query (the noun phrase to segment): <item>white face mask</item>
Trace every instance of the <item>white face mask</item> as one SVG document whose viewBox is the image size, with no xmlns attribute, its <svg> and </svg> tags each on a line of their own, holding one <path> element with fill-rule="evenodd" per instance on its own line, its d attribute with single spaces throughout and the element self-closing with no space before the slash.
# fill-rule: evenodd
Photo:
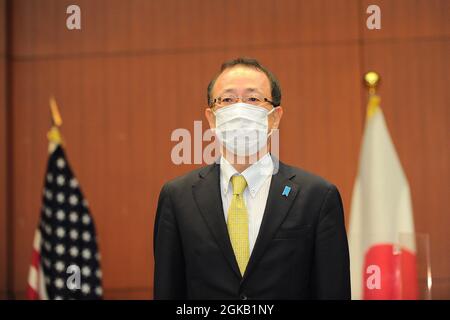
<svg viewBox="0 0 450 320">
<path fill-rule="evenodd" d="M 214 113 L 216 118 L 216 125 L 215 132 L 220 142 L 232 153 L 239 156 L 246 156 L 253 155 L 266 146 L 268 137 L 268 115 L 273 112 L 275 108 L 269 112 L 264 108 L 244 103 L 235 103 L 235 104 L 221 108 Z"/>
</svg>

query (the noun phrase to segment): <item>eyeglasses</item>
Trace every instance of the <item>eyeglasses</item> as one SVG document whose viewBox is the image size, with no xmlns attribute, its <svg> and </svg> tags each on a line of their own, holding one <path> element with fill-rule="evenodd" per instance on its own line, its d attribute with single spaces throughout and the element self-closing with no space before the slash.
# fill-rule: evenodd
<svg viewBox="0 0 450 320">
<path fill-rule="evenodd" d="M 224 95 L 213 100 L 209 108 L 220 107 L 218 108 L 238 103 L 239 99 L 241 102 L 257 106 L 261 106 L 265 103 L 269 103 L 273 106 L 275 106 L 273 102 L 266 98 L 256 94 L 240 97 L 233 95 Z"/>
</svg>

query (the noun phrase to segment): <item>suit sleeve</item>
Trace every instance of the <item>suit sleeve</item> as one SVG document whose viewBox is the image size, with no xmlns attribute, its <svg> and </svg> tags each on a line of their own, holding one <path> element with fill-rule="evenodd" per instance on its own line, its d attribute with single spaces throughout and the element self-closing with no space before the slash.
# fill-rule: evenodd
<svg viewBox="0 0 450 320">
<path fill-rule="evenodd" d="M 186 299 L 186 284 L 184 263 L 184 259 L 180 236 L 169 191 L 169 187 L 166 183 L 162 189 L 159 197 L 154 228 L 154 259 L 155 263 L 154 272 L 154 299 Z"/>
<path fill-rule="evenodd" d="M 314 263 L 312 273 L 312 288 L 313 298 L 318 299 L 347 299 L 351 299 L 349 254 L 342 202 L 339 192 L 334 185 L 329 188 L 321 208 L 315 236 L 315 242 Z"/>
</svg>

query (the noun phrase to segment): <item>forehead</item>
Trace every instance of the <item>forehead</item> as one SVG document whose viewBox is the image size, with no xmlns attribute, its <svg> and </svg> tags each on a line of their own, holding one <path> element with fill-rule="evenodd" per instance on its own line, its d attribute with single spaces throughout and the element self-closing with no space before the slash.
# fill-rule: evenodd
<svg viewBox="0 0 450 320">
<path fill-rule="evenodd" d="M 240 94 L 247 92 L 258 92 L 262 94 L 270 96 L 271 90 L 269 79 L 264 72 L 252 67 L 238 65 L 233 67 L 232 67 L 225 70 L 219 75 L 215 82 L 212 92 L 213 96 L 216 96 L 226 92 L 230 92 Z"/>
</svg>

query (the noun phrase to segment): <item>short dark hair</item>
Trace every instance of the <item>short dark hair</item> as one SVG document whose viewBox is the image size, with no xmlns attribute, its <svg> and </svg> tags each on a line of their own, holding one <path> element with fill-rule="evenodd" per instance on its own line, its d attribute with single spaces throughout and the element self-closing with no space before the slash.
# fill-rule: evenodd
<svg viewBox="0 0 450 320">
<path fill-rule="evenodd" d="M 207 88 L 207 97 L 208 105 L 211 106 L 213 102 L 213 99 L 211 95 L 214 85 L 218 77 L 222 74 L 224 70 L 231 68 L 238 65 L 241 65 L 257 69 L 265 74 L 269 80 L 271 87 L 271 99 L 275 108 L 281 104 L 281 88 L 279 83 L 277 79 L 272 72 L 259 63 L 256 59 L 243 57 L 242 57 L 224 62 L 221 67 L 220 71 L 210 82 Z"/>
</svg>

